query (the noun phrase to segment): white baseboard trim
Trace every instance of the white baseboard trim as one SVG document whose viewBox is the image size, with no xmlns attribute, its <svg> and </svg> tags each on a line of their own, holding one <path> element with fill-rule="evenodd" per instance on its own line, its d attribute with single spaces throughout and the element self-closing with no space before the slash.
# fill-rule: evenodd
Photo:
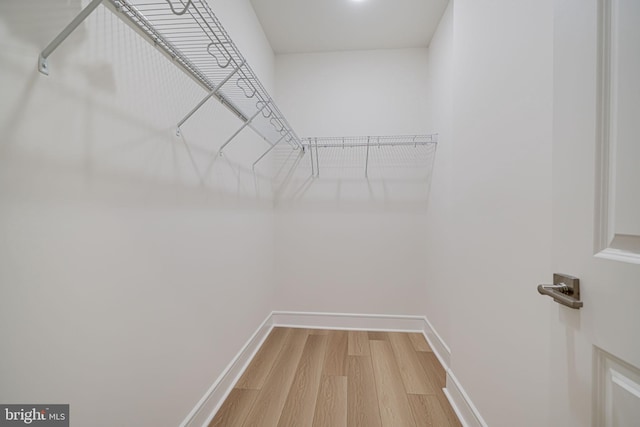
<svg viewBox="0 0 640 427">
<path fill-rule="evenodd" d="M 450 349 L 435 330 L 425 316 L 401 315 L 375 314 L 337 313 L 307 312 L 274 311 L 272 315 L 273 326 L 320 329 L 382 331 L 403 332 L 422 332 L 434 352 L 445 369 L 450 367 Z"/>
<path fill-rule="evenodd" d="M 231 362 L 221 374 L 180 425 L 180 427 L 204 427 L 208 426 L 218 410 L 246 369 L 250 362 L 264 342 L 273 327 L 272 320 L 272 314 L 269 314 Z"/>
<path fill-rule="evenodd" d="M 422 332 L 430 346 L 447 373 L 446 387 L 444 392 L 464 427 L 488 427 L 450 369 L 451 351 L 425 316 L 375 314 L 331 313 L 273 311 L 262 323 L 227 367 L 180 425 L 180 427 L 207 427 L 271 331 L 273 327 L 291 327 L 316 329 L 356 330 L 402 332 Z"/>
<path fill-rule="evenodd" d="M 446 388 L 443 390 L 445 394 L 461 423 L 465 427 L 487 427 L 486 423 L 473 403 L 451 370 L 447 368 Z"/>
<path fill-rule="evenodd" d="M 422 332 L 434 353 L 446 371 L 450 369 L 451 352 L 449 348 L 441 337 L 433 327 L 426 317 L 423 317 L 424 326 L 423 324 Z"/>
<path fill-rule="evenodd" d="M 419 316 L 371 314 L 337 313 L 302 312 L 276 311 L 272 313 L 273 326 L 319 329 L 350 330 L 385 331 L 410 332 L 422 330 L 422 326 L 423 318 Z"/>
</svg>

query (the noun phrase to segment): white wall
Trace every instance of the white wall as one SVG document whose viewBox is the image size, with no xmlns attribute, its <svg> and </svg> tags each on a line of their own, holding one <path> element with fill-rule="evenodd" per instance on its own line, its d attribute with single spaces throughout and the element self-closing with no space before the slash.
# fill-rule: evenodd
<svg viewBox="0 0 640 427">
<path fill-rule="evenodd" d="M 426 314 L 452 349 L 452 368 L 490 426 L 548 425 L 548 302 L 535 294 L 535 285 L 550 279 L 551 173 L 552 2 L 454 0 L 429 50 L 372 51 L 279 56 L 274 70 L 272 54 L 247 1 L 218 0 L 214 8 L 269 90 L 275 87 L 279 105 L 300 135 L 348 135 L 440 132 L 430 203 L 429 176 L 408 179 L 398 170 L 363 180 L 358 170 L 342 166 L 311 181 L 308 154 L 283 182 L 274 218 L 268 183 L 254 180 L 245 166 L 265 148 L 261 141 L 246 132 L 205 175 L 212 153 L 239 123 L 213 101 L 183 128 L 184 140 L 173 137 L 173 124 L 201 98 L 204 92 L 103 7 L 51 57 L 51 76 L 43 77 L 34 69 L 38 51 L 79 11 L 79 2 L 9 2 L 0 6 L 0 330 L 3 349 L 0 361 L 0 402 L 71 402 L 74 424 L 108 426 L 126 419 L 137 425 L 176 425 L 181 421 L 271 309 L 371 313 Z M 118 412 L 101 411 L 108 404 Z"/>
<path fill-rule="evenodd" d="M 183 127 L 184 140 L 174 136 L 174 124 L 206 94 L 169 61 L 110 12 L 101 6 L 51 57 L 49 78 L 36 72 L 37 53 L 77 14 L 81 6 L 77 0 L 3 2 L 0 6 L 0 296 L 0 401 L 7 403 L 70 403 L 72 425 L 98 426 L 131 425 L 142 426 L 179 425 L 273 307 L 273 214 L 267 182 L 256 183 L 246 167 L 265 147 L 250 131 L 242 135 L 205 174 L 213 152 L 241 123 L 213 101 Z M 273 88 L 273 55 L 248 1 L 218 0 L 212 5 L 268 88 Z"/>
<path fill-rule="evenodd" d="M 550 280 L 551 214 L 552 2 L 507 1 L 487 2 L 456 0 L 452 4 L 453 25 L 442 23 L 431 49 L 432 85 L 452 86 L 452 115 L 436 113 L 437 123 L 452 124 L 451 138 L 443 138 L 436 161 L 428 222 L 426 300 L 424 304 L 426 314 L 451 347 L 453 371 L 489 426 L 550 426 L 548 403 L 549 305 L 535 291 L 536 285 Z M 437 92 L 433 105 L 448 105 L 450 94 Z M 452 46 L 452 57 L 443 45 Z"/>
<path fill-rule="evenodd" d="M 428 275 L 424 287 L 424 312 L 445 342 L 451 341 L 451 308 L 455 300 L 456 293 L 451 290 L 449 271 L 455 267 L 456 260 L 455 251 L 456 242 L 450 239 L 451 227 L 449 220 L 451 213 L 452 152 L 454 143 L 452 131 L 453 110 L 453 39 L 454 33 L 453 2 L 449 2 L 429 47 L 428 66 L 428 81 L 427 116 L 439 132 L 441 143 L 439 144 L 437 158 L 434 163 L 431 190 L 429 196 L 429 208 L 426 214 L 426 226 L 428 230 L 425 257 L 425 265 Z"/>
<path fill-rule="evenodd" d="M 372 166 L 369 181 L 364 176 L 364 152 L 360 149 L 338 149 L 321 153 L 319 178 L 310 179 L 309 154 L 304 157 L 279 194 L 276 222 L 276 309 L 329 312 L 420 314 L 421 308 L 418 295 L 424 282 L 424 249 L 426 245 L 424 214 L 427 205 L 428 181 L 433 151 L 402 152 L 410 159 L 417 153 L 426 164 L 419 168 L 399 158 L 398 168 L 382 171 Z M 276 100 L 301 136 L 396 135 L 432 131 L 426 119 L 427 49 L 408 49 L 284 55 L 276 55 Z M 374 149 L 371 157 L 382 153 Z"/>
<path fill-rule="evenodd" d="M 427 49 L 391 49 L 386 50 L 351 51 L 303 54 L 284 54 L 276 56 L 276 100 L 300 136 L 328 136 L 412 134 L 430 131 L 425 121 L 426 95 L 426 77 Z"/>
</svg>

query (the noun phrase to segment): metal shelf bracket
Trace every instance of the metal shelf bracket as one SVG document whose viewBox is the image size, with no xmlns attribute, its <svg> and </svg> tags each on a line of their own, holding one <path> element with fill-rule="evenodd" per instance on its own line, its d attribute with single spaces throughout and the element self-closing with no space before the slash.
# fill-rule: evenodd
<svg viewBox="0 0 640 427">
<path fill-rule="evenodd" d="M 92 0 L 44 49 L 39 55 L 38 64 L 38 68 L 41 73 L 45 75 L 49 75 L 49 71 L 48 58 L 58 47 L 103 1 L 104 0 Z"/>
<path fill-rule="evenodd" d="M 254 119 L 267 107 L 269 103 L 267 101 L 259 110 L 255 112 L 253 116 L 248 119 L 232 136 L 228 138 L 226 142 L 219 148 L 218 153 L 222 154 L 224 148 L 243 130 L 248 126 L 249 126 Z"/>
<path fill-rule="evenodd" d="M 217 95 L 222 88 L 240 69 L 244 64 L 244 60 L 238 67 L 234 68 L 235 69 L 208 94 L 181 120 L 178 122 L 176 134 L 180 137 L 180 129 L 183 124 L 211 98 Z"/>
<path fill-rule="evenodd" d="M 277 146 L 285 137 L 283 135 L 277 142 L 268 149 L 253 163 L 252 168 L 253 169 L 255 169 L 255 167 L 257 164 L 259 162 Z"/>
</svg>

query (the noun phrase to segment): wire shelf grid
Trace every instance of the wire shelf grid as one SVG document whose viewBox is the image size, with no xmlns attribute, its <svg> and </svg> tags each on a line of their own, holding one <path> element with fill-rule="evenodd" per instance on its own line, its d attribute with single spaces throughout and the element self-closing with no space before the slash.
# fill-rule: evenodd
<svg viewBox="0 0 640 427">
<path fill-rule="evenodd" d="M 156 46 L 164 51 L 208 91 L 262 137 L 271 145 L 284 141 L 296 148 L 301 148 L 301 141 L 258 78 L 205 0 L 167 0 L 163 1 L 135 0 L 109 0 L 117 10 L 148 37 Z"/>
<path fill-rule="evenodd" d="M 320 170 L 333 169 L 342 171 L 364 169 L 364 174 L 368 179 L 370 166 L 374 166 L 379 171 L 383 169 L 392 169 L 396 167 L 419 167 L 425 159 L 430 160 L 431 152 L 411 150 L 425 147 L 435 149 L 438 141 L 438 134 L 425 134 L 423 135 L 376 136 L 322 137 L 307 137 L 302 139 L 302 145 L 305 151 L 310 153 L 311 170 L 313 176 L 320 176 Z M 413 162 L 406 162 L 410 158 Z"/>
<path fill-rule="evenodd" d="M 388 136 L 359 136 L 337 137 L 308 137 L 302 138 L 302 145 L 306 148 L 328 148 L 369 147 L 396 146 L 420 146 L 432 144 L 437 144 L 438 140 L 438 134 L 425 134 L 423 135 L 410 135 Z"/>
</svg>

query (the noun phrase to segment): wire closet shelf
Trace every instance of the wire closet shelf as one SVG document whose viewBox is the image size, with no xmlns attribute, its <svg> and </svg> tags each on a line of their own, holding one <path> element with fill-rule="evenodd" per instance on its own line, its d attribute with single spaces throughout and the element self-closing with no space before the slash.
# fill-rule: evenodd
<svg viewBox="0 0 640 427">
<path fill-rule="evenodd" d="M 177 135 L 184 123 L 211 98 L 217 99 L 243 122 L 241 127 L 220 146 L 220 152 L 245 128 L 250 127 L 271 146 L 254 162 L 253 167 L 283 141 L 295 149 L 310 153 L 313 176 L 319 176 L 319 148 L 358 147 L 366 149 L 365 177 L 368 172 L 370 147 L 424 146 L 437 143 L 438 134 L 398 136 L 324 137 L 312 137 L 300 139 L 279 109 L 205 0 L 92 0 L 41 52 L 38 63 L 39 69 L 45 75 L 49 74 L 48 58 L 69 35 L 102 3 L 151 42 L 208 92 L 204 98 L 177 123 Z"/>
<path fill-rule="evenodd" d="M 362 148 L 365 162 L 365 177 L 368 177 L 370 149 L 376 147 L 413 147 L 436 146 L 438 142 L 438 134 L 424 134 L 422 135 L 386 136 L 361 136 L 339 137 L 304 137 L 301 142 L 304 150 L 310 152 L 311 170 L 313 176 L 319 176 L 320 166 L 320 160 L 319 149 L 352 148 Z"/>
<path fill-rule="evenodd" d="M 220 147 L 220 151 L 246 127 L 251 128 L 272 147 L 283 141 L 297 149 L 302 147 L 301 141 L 262 84 L 205 0 L 93 0 L 45 49 L 40 55 L 39 66 L 41 72 L 48 74 L 47 58 L 58 46 L 99 4 L 103 3 L 135 28 L 205 89 L 208 93 L 177 125 L 178 135 L 182 125 L 203 105 L 212 97 L 216 98 L 242 121 L 242 127 Z"/>
</svg>

